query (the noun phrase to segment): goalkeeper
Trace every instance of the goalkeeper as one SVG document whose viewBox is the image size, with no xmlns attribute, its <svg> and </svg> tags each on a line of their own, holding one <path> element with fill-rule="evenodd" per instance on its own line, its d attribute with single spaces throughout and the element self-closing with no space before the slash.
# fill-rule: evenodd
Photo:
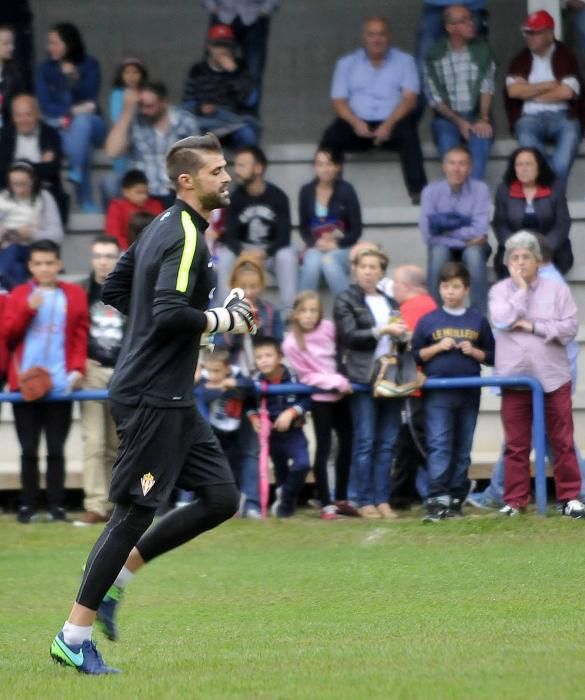
<svg viewBox="0 0 585 700">
<path fill-rule="evenodd" d="M 53 659 L 87 674 L 105 674 L 118 672 L 105 664 L 92 639 L 92 628 L 96 617 L 109 638 L 116 639 L 115 610 L 123 589 L 141 565 L 219 525 L 237 511 L 240 497 L 227 461 L 209 425 L 194 408 L 193 380 L 202 333 L 256 333 L 253 313 L 241 290 L 233 290 L 223 307 L 207 310 L 215 278 L 203 235 L 212 209 L 228 206 L 230 178 L 218 139 L 210 134 L 180 140 L 167 153 L 167 172 L 177 191 L 176 203 L 147 227 L 139 240 L 124 254 L 103 286 L 103 300 L 128 316 L 127 330 L 110 387 L 110 406 L 121 441 L 111 483 L 110 499 L 115 505 L 112 517 L 89 554 L 80 589 L 68 620 L 53 641 L 50 652 Z M 150 529 L 157 506 L 166 501 L 174 487 L 197 491 L 197 500 L 164 516 Z"/>
</svg>

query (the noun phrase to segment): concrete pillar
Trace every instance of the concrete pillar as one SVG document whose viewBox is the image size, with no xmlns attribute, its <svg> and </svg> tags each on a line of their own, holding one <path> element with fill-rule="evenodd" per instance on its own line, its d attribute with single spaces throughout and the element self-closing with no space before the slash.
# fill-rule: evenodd
<svg viewBox="0 0 585 700">
<path fill-rule="evenodd" d="M 540 10 L 545 10 L 551 14 L 555 21 L 555 35 L 557 39 L 561 39 L 562 30 L 561 0 L 527 0 L 527 6 L 528 14 Z"/>
</svg>

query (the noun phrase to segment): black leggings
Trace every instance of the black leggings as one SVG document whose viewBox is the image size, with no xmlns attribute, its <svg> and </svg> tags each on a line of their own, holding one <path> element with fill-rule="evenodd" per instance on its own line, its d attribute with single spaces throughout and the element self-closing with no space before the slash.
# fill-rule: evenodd
<svg viewBox="0 0 585 700">
<path fill-rule="evenodd" d="M 90 553 L 81 585 L 76 599 L 78 603 L 95 611 L 118 575 L 132 549 L 136 546 L 142 557 L 146 562 L 185 543 L 233 516 L 239 507 L 239 493 L 234 484 L 219 484 L 198 489 L 196 500 L 188 505 L 170 512 L 147 531 L 153 520 L 155 509 L 134 505 L 117 504 L 111 518 Z"/>
<path fill-rule="evenodd" d="M 338 449 L 335 467 L 336 477 L 335 500 L 346 500 L 351 460 L 351 445 L 352 439 L 351 416 L 347 397 L 337 401 L 312 401 L 311 409 L 316 439 L 316 450 L 313 468 L 320 502 L 322 506 L 330 505 L 331 501 L 327 470 L 327 464 L 331 450 L 331 434 L 334 429 L 338 440 Z"/>
</svg>

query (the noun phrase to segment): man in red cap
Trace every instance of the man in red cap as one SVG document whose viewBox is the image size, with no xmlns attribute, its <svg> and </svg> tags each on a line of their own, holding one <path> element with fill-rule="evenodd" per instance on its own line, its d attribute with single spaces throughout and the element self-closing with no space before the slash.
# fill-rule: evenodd
<svg viewBox="0 0 585 700">
<path fill-rule="evenodd" d="M 258 94 L 247 68 L 235 58 L 235 33 L 228 24 L 215 24 L 208 29 L 208 46 L 206 58 L 191 67 L 185 86 L 183 96 L 183 106 L 194 113 L 202 130 L 214 132 L 222 141 L 235 148 L 258 145 L 261 121 L 254 115 Z"/>
<path fill-rule="evenodd" d="M 554 38 L 554 20 L 548 12 L 541 10 L 528 15 L 521 29 L 526 41 L 526 48 L 513 59 L 506 78 L 506 105 L 511 128 L 522 147 L 536 147 L 544 153 L 548 142 L 553 145 L 551 165 L 558 179 L 565 185 L 582 136 L 582 121 L 585 115 L 585 93 L 576 58 L 567 46 Z"/>
</svg>

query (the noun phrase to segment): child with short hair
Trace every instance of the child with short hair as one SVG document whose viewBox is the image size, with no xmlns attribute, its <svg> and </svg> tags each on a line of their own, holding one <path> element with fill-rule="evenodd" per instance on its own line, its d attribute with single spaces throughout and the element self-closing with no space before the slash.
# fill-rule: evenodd
<svg viewBox="0 0 585 700">
<path fill-rule="evenodd" d="M 427 377 L 432 378 L 465 377 L 480 376 L 481 364 L 493 365 L 495 342 L 488 320 L 474 309 L 464 307 L 470 287 L 470 273 L 461 262 L 448 262 L 441 269 L 439 277 L 439 291 L 443 307 L 424 315 L 417 324 L 412 341 L 413 350 Z M 482 390 L 473 388 L 460 389 L 438 389 L 424 390 L 423 398 L 429 489 L 424 522 L 436 522 L 449 517 L 461 517 L 468 488 L 467 475 Z"/>
<path fill-rule="evenodd" d="M 160 201 L 149 196 L 149 184 L 146 175 L 140 170 L 134 169 L 129 171 L 122 177 L 121 184 L 122 197 L 112 199 L 108 206 L 105 222 L 105 232 L 117 238 L 122 250 L 126 250 L 131 243 L 129 236 L 129 225 L 131 216 L 137 212 L 147 212 L 155 216 L 163 212 L 163 207 Z"/>
<path fill-rule="evenodd" d="M 305 414 L 310 405 L 309 396 L 298 396 L 294 394 L 268 395 L 265 400 L 268 417 L 272 425 L 269 440 L 270 456 L 274 465 L 277 486 L 276 499 L 271 509 L 272 514 L 279 518 L 291 517 L 295 512 L 298 498 L 303 488 L 310 465 L 307 440 L 302 429 Z M 293 383 L 297 381 L 296 375 L 282 363 L 283 357 L 279 341 L 270 337 L 258 338 L 254 345 L 255 359 L 258 370 L 256 380 L 271 385 Z M 260 432 L 260 416 L 257 412 L 251 419 L 256 431 Z"/>
<path fill-rule="evenodd" d="M 351 460 L 351 416 L 347 396 L 352 390 L 350 381 L 337 371 L 335 329 L 333 322 L 322 318 L 322 307 L 320 298 L 317 292 L 307 290 L 299 293 L 295 299 L 291 316 L 290 331 L 286 336 L 282 346 L 284 354 L 291 367 L 295 370 L 301 382 L 324 390 L 324 393 L 314 394 L 311 398 L 311 410 L 316 440 L 316 451 L 313 467 L 318 495 L 321 505 L 321 519 L 335 519 L 338 513 L 346 515 L 357 515 L 357 511 L 347 500 L 347 490 Z M 337 434 L 338 447 L 336 462 L 335 504 L 332 503 L 327 470 L 327 464 L 331 448 L 332 430 Z"/>
</svg>

